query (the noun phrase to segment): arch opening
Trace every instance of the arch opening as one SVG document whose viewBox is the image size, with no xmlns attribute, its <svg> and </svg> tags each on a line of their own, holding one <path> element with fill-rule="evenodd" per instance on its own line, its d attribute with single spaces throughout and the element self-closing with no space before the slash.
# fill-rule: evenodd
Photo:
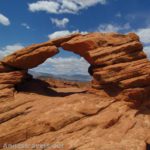
<svg viewBox="0 0 150 150">
<path fill-rule="evenodd" d="M 34 78 L 45 77 L 43 78 L 53 77 L 53 78 L 66 80 L 84 82 L 88 82 L 92 80 L 92 76 L 88 72 L 90 65 L 84 58 L 70 51 L 67 51 L 60 47 L 59 49 L 59 53 L 52 57 L 47 59 L 45 62 L 36 67 L 32 69 L 29 69 L 29 73 L 33 75 Z"/>
</svg>

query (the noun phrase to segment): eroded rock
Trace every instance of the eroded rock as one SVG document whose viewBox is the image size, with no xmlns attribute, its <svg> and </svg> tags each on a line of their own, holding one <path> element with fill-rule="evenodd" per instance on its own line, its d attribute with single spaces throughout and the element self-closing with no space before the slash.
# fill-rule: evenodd
<svg viewBox="0 0 150 150">
<path fill-rule="evenodd" d="M 32 45 L 14 53 L 4 58 L 0 64 L 0 138 L 0 148 L 5 149 L 4 144 L 28 144 L 28 149 L 31 149 L 32 144 L 54 144 L 59 143 L 63 145 L 63 149 L 70 150 L 76 149 L 77 150 L 106 150 L 110 149 L 115 150 L 144 150 L 148 147 L 150 135 L 150 63 L 147 59 L 143 51 L 143 47 L 137 35 L 133 33 L 125 35 L 114 33 L 90 33 L 85 35 L 77 34 L 72 35 L 55 39 L 44 43 Z M 28 69 L 35 67 L 42 63 L 48 58 L 58 53 L 59 46 L 77 54 L 85 58 L 91 65 L 88 72 L 94 77 L 91 83 L 93 88 L 88 87 L 82 84 L 78 84 L 54 80 L 50 79 L 46 81 L 40 80 L 31 80 L 32 78 L 28 73 Z M 50 148 L 44 148 L 47 150 Z"/>
<path fill-rule="evenodd" d="M 15 70 L 15 69 L 7 65 L 2 63 L 1 61 L 0 63 L 0 73 L 6 72 L 10 72 L 14 70 Z"/>
<path fill-rule="evenodd" d="M 3 59 L 0 65 L 0 72 L 10 72 L 12 68 L 15 72 L 15 70 L 20 69 L 20 70 L 29 69 L 35 67 L 44 62 L 47 58 L 51 57 L 59 52 L 57 47 L 61 47 L 67 50 L 73 52 L 85 58 L 91 65 L 89 72 L 93 77 L 92 86 L 95 88 L 102 88 L 107 85 L 113 84 L 122 89 L 135 88 L 146 86 L 148 86 L 150 78 L 149 71 L 150 64 L 145 55 L 143 51 L 143 47 L 137 35 L 133 33 L 130 33 L 126 35 L 115 33 L 91 33 L 83 35 L 79 34 L 75 34 L 55 39 L 49 41 L 44 43 L 32 45 L 14 53 L 8 56 Z"/>
<path fill-rule="evenodd" d="M 28 47 L 23 49 L 23 50 L 18 51 L 15 53 L 4 58 L 2 61 L 3 62 L 9 65 L 10 66 L 17 67 L 15 68 L 22 69 L 29 69 L 37 66 L 42 63 L 48 58 L 53 56 L 58 53 L 58 51 L 57 47 L 53 46 L 43 46 L 41 47 L 37 45 L 35 45 Z"/>
</svg>

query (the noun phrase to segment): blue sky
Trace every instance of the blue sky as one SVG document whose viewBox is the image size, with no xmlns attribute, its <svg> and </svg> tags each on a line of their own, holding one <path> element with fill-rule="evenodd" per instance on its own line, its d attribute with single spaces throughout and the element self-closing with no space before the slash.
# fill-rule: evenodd
<svg viewBox="0 0 150 150">
<path fill-rule="evenodd" d="M 141 40 L 145 46 L 144 49 L 149 56 L 150 44 L 150 0 L 10 0 L 1 0 L 0 3 L 0 58 L 7 55 L 15 50 L 20 49 L 25 46 L 35 43 L 38 43 L 46 41 L 52 38 L 68 34 L 75 32 L 84 32 L 82 33 L 99 31 L 100 32 L 110 32 L 114 31 L 116 32 L 127 33 L 132 31 L 137 33 L 140 36 Z M 77 57 L 76 55 L 62 50 L 61 53 L 56 56 L 56 58 L 49 59 L 46 63 L 39 67 L 38 70 L 48 72 L 60 74 L 65 72 L 72 73 L 79 72 L 83 74 L 87 73 L 88 64 L 81 58 Z M 72 68 L 72 66 L 67 66 L 68 60 L 65 60 L 70 56 L 69 63 L 72 64 L 76 63 L 76 67 Z M 83 65 L 82 69 L 78 69 L 80 65 Z"/>
</svg>

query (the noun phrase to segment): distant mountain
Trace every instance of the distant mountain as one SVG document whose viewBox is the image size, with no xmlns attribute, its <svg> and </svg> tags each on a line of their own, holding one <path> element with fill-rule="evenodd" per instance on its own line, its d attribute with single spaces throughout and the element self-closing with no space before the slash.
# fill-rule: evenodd
<svg viewBox="0 0 150 150">
<path fill-rule="evenodd" d="M 33 75 L 34 78 L 50 78 L 48 77 L 59 79 L 65 80 L 78 81 L 84 82 L 91 81 L 91 79 L 92 79 L 90 75 L 74 74 L 76 75 L 53 75 L 48 73 L 38 72 L 33 71 L 29 71 L 29 73 Z"/>
<path fill-rule="evenodd" d="M 58 76 L 60 79 L 64 79 L 76 81 L 90 81 L 92 78 L 90 76 L 86 75 L 74 74 L 76 75 L 61 75 L 60 77 Z"/>
</svg>

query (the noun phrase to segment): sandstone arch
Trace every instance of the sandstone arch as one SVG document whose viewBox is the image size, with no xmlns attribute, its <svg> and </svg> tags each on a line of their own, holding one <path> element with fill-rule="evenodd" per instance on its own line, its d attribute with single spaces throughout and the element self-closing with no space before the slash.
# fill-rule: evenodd
<svg viewBox="0 0 150 150">
<path fill-rule="evenodd" d="M 25 144 L 29 150 L 29 145 L 38 145 L 46 143 L 59 143 L 59 141 L 63 143 L 66 149 L 87 150 L 92 148 L 96 150 L 105 149 L 115 149 L 113 150 L 132 149 L 136 150 L 139 149 L 147 149 L 150 143 L 150 116 L 150 63 L 143 52 L 143 47 L 139 40 L 138 36 L 133 33 L 125 35 L 114 33 L 103 34 L 101 33 L 92 33 L 85 35 L 77 34 L 52 40 L 45 43 L 32 45 L 14 53 L 4 58 L 0 63 L 0 124 L 1 133 L 0 138 L 0 148 L 7 149 L 10 147 L 3 147 L 10 145 L 15 146 L 21 144 Z M 35 67 L 59 52 L 57 47 L 62 47 L 67 50 L 72 51 L 79 55 L 83 56 L 91 65 L 90 69 L 93 76 L 92 86 L 99 90 L 91 89 L 85 93 L 78 94 L 76 93 L 72 95 L 64 97 L 57 96 L 57 97 L 36 94 L 20 92 L 14 94 L 14 96 L 10 96 L 11 91 L 13 95 L 14 86 L 23 81 L 29 80 L 32 78 L 28 73 L 28 69 Z M 34 88 L 29 82 L 28 87 Z M 108 92 L 104 91 L 109 88 Z M 45 87 L 41 89 L 45 91 Z M 116 93 L 112 92 L 116 89 Z M 111 84 L 113 85 L 111 89 Z"/>
<path fill-rule="evenodd" d="M 148 68 L 150 67 L 150 64 L 145 55 L 143 51 L 143 47 L 137 35 L 133 33 L 130 33 L 126 35 L 115 33 L 90 33 L 85 35 L 77 34 L 72 35 L 59 38 L 43 43 L 39 44 L 35 44 L 18 51 L 6 57 L 1 61 L 0 66 L 0 72 L 1 80 L 0 78 L 1 89 L 8 86 L 12 86 L 18 83 L 31 77 L 31 76 L 27 74 L 27 70 L 35 67 L 44 62 L 46 59 L 55 55 L 59 52 L 58 47 L 62 47 L 65 50 L 73 52 L 85 58 L 91 65 L 90 69 L 92 76 L 93 74 L 92 86 L 96 88 L 103 88 L 104 85 L 114 84 L 118 86 L 122 89 L 137 89 L 143 91 L 143 89 L 138 88 L 148 87 L 149 85 L 150 77 Z"/>
</svg>

